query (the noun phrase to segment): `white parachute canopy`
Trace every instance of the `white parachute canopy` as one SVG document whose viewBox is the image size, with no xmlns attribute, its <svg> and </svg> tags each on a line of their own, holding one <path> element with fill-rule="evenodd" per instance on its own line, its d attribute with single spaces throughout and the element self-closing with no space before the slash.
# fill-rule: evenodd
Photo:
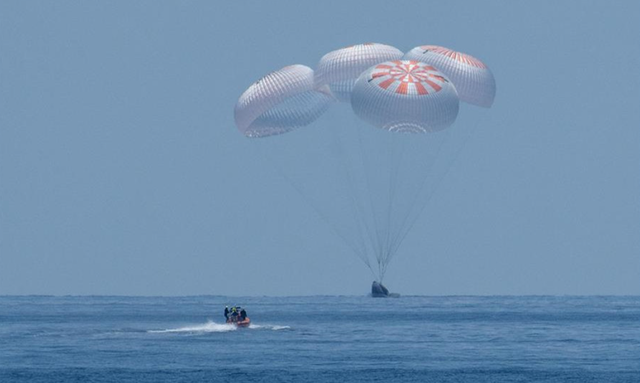
<svg viewBox="0 0 640 383">
<path fill-rule="evenodd" d="M 312 123 L 326 111 L 333 98 L 325 92 L 316 90 L 314 86 L 314 73 L 312 69 L 303 65 L 291 65 L 270 73 L 254 83 L 241 95 L 235 106 L 235 119 L 237 128 L 247 137 L 264 137 L 281 134 Z"/>
<path fill-rule="evenodd" d="M 391 46 L 377 43 L 367 43 L 354 45 L 333 51 L 323 56 L 318 63 L 315 73 L 315 86 L 318 88 L 328 85 L 331 91 L 338 100 L 342 102 L 350 102 L 351 92 L 356 81 L 362 72 L 374 65 L 384 61 L 395 60 L 402 58 L 403 52 Z"/>
<path fill-rule="evenodd" d="M 444 47 L 433 45 L 422 45 L 414 48 L 405 54 L 403 59 L 408 60 L 417 60 L 436 67 L 450 79 L 456 87 L 460 100 L 475 105 L 488 108 L 492 105 L 495 97 L 496 87 L 494 76 L 488 67 L 480 60 L 470 55 L 452 50 Z"/>
</svg>

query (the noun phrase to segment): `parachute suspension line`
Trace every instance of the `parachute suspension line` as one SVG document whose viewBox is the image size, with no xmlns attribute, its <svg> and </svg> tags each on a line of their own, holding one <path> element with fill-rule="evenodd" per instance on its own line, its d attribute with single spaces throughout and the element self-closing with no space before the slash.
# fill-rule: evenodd
<svg viewBox="0 0 640 383">
<path fill-rule="evenodd" d="M 391 233 L 393 228 L 392 213 L 395 211 L 394 206 L 396 191 L 398 188 L 398 176 L 404 152 L 404 143 L 405 141 L 402 133 L 396 134 L 392 133 L 391 140 L 391 154 L 390 161 L 389 190 L 387 212 L 387 233 L 384 248 L 384 254 L 382 258 L 382 264 L 381 279 L 386 271 L 387 266 L 392 256 L 392 238 Z M 400 153 L 398 154 L 398 146 L 400 146 Z"/>
<path fill-rule="evenodd" d="M 369 203 L 369 207 L 373 220 L 373 227 L 372 234 L 374 230 L 376 235 L 372 235 L 372 242 L 371 240 L 372 249 L 377 259 L 378 255 L 382 250 L 382 245 L 380 242 L 380 227 L 373 201 L 371 193 L 373 189 L 371 186 L 371 182 L 367 165 L 368 159 L 364 149 L 362 134 L 362 128 L 357 125 L 357 130 L 358 136 L 360 157 L 366 185 L 366 198 Z"/>
<path fill-rule="evenodd" d="M 371 275 L 375 281 L 376 279 L 377 281 L 377 276 L 375 272 L 374 272 L 372 267 L 369 267 L 368 270 L 370 271 Z"/>
<path fill-rule="evenodd" d="M 451 129 L 446 129 L 444 136 L 437 145 L 435 153 L 431 155 L 427 161 L 426 168 L 419 186 L 409 205 L 407 210 L 402 219 L 397 232 L 394 236 L 392 247 L 392 257 L 399 248 L 399 242 L 402 242 L 406 232 L 410 231 L 412 224 L 406 225 L 414 220 L 409 217 L 416 216 L 420 216 L 422 209 L 413 209 L 414 206 L 419 205 L 419 200 L 427 183 L 427 181 L 430 177 L 431 172 L 437 161 L 444 145 L 449 140 Z"/>
<path fill-rule="evenodd" d="M 400 161 L 401 166 L 403 162 L 405 157 L 405 153 L 407 150 L 406 146 L 408 141 L 407 138 L 409 137 L 398 137 L 404 139 L 400 142 L 402 143 L 401 148 L 401 153 L 399 157 Z M 387 264 L 388 265 L 396 254 L 397 248 L 394 248 L 394 246 L 390 246 L 388 259 Z M 391 238 L 392 245 L 395 241 L 395 237 L 393 235 Z M 398 172 L 402 171 L 402 167 L 398 171 Z M 396 220 L 396 225 L 400 224 Z M 408 207 L 407 210 L 410 210 L 410 207 Z M 395 196 L 394 198 L 394 202 L 396 200 Z M 402 180 L 405 177 L 401 177 Z M 386 271 L 386 265 L 385 267 L 385 273 Z M 399 186 L 396 186 L 396 190 L 397 188 Z"/>
<path fill-rule="evenodd" d="M 349 199 L 349 204 L 358 235 L 360 247 L 363 252 L 364 260 L 365 264 L 369 264 L 369 259 L 367 255 L 367 248 L 365 238 L 363 232 L 363 226 L 367 226 L 363 223 L 363 219 L 361 209 L 358 208 L 357 195 L 356 189 L 353 183 L 353 173 L 350 162 L 347 156 L 338 132 L 334 125 L 330 128 L 334 143 L 338 150 L 338 157 L 340 157 L 342 172 L 346 179 L 345 182 L 348 188 L 347 192 L 347 196 Z"/>
<path fill-rule="evenodd" d="M 376 236 L 373 233 L 372 225 L 368 222 L 367 215 L 364 208 L 361 203 L 362 202 L 354 182 L 357 180 L 356 175 L 357 171 L 353 169 L 352 164 L 345 155 L 343 158 L 343 162 L 347 171 L 346 177 L 351 191 L 351 201 L 357 212 L 358 221 L 356 222 L 364 249 L 367 262 L 369 262 L 369 257 L 368 253 L 370 249 L 375 250 L 375 240 Z M 358 127 L 355 127 L 359 138 L 360 148 L 360 155 L 362 170 L 365 171 L 364 166 L 364 161 L 362 161 L 362 147 Z M 368 238 L 370 247 L 365 244 L 366 242 L 362 233 L 363 229 Z M 342 151 L 342 148 L 340 145 L 340 154 L 347 153 Z M 336 140 L 339 140 L 338 135 L 336 133 L 335 136 Z"/>
<path fill-rule="evenodd" d="M 387 261 L 385 264 L 384 263 L 380 272 L 380 282 L 382 283 L 383 280 L 387 270 L 387 268 L 389 264 Z"/>
<path fill-rule="evenodd" d="M 389 233 L 391 229 L 390 218 L 391 220 L 392 191 L 394 183 L 393 175 L 394 171 L 395 140 L 393 136 L 390 136 L 390 144 L 387 148 L 387 153 L 388 157 L 386 161 L 389 167 L 388 178 L 388 182 L 386 208 L 386 215 L 383 224 L 384 228 L 383 233 L 386 234 L 383 241 L 383 247 L 378 260 L 379 267 L 382 267 L 383 264 L 388 255 L 389 243 Z"/>
<path fill-rule="evenodd" d="M 402 236 L 396 244 L 396 248 L 399 248 L 402 243 L 417 221 L 421 214 L 424 210 L 428 204 L 430 200 L 438 189 L 442 180 L 445 178 L 452 168 L 457 159 L 469 140 L 474 135 L 481 120 L 481 118 L 478 118 L 472 128 L 469 134 L 465 135 L 461 144 L 454 153 L 453 158 L 445 165 L 445 169 L 443 173 L 435 182 L 434 187 L 428 195 L 427 199 L 423 203 L 405 231 Z"/>
<path fill-rule="evenodd" d="M 328 218 L 304 192 L 301 186 L 297 184 L 288 176 L 285 173 L 278 164 L 268 153 L 269 152 L 265 150 L 259 145 L 258 145 L 262 151 L 263 155 L 270 160 L 278 172 L 296 191 L 303 199 L 316 213 L 334 232 L 365 264 L 373 273 L 373 271 L 366 254 L 361 248 L 359 249 L 357 245 L 351 241 L 342 233 L 337 228 Z"/>
</svg>

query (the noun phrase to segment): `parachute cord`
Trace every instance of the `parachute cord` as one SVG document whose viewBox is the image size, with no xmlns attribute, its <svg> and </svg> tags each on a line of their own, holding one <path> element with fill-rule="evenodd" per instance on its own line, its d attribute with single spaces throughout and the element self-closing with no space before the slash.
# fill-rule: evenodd
<svg viewBox="0 0 640 383">
<path fill-rule="evenodd" d="M 398 182 L 398 176 L 404 153 L 404 149 L 405 137 L 397 136 L 392 138 L 392 149 L 390 163 L 391 166 L 389 192 L 389 197 L 387 211 L 387 234 L 384 249 L 384 256 L 382 259 L 384 270 L 382 274 L 386 273 L 386 267 L 392 257 L 391 251 L 392 247 L 392 239 L 391 232 L 393 227 L 392 216 L 392 212 L 394 211 L 395 195 L 398 188 L 397 184 Z M 398 155 L 397 150 L 400 144 L 400 152 Z"/>
<path fill-rule="evenodd" d="M 470 133 L 466 135 L 462 143 L 459 147 L 454 154 L 453 158 L 445 167 L 445 171 L 438 179 L 435 183 L 434 187 L 428 195 L 426 200 L 418 210 L 418 212 L 413 218 L 409 225 L 399 240 L 396 244 L 395 248 L 398 249 L 406 237 L 413 227 L 435 193 L 438 190 L 442 180 L 445 178 L 452 168 L 457 159 L 469 140 L 474 135 L 477 130 L 477 127 L 482 119 L 483 115 L 479 118 L 478 118 Z"/>
<path fill-rule="evenodd" d="M 387 153 L 388 154 L 389 174 L 387 198 L 386 214 L 385 229 L 386 235 L 384 239 L 382 251 L 378 260 L 379 266 L 388 256 L 389 240 L 391 227 L 390 218 L 391 220 L 392 191 L 394 183 L 393 177 L 394 173 L 395 138 L 398 138 L 391 135 L 390 139 L 391 143 L 388 148 Z"/>
<path fill-rule="evenodd" d="M 402 221 L 393 237 L 392 245 L 390 247 L 391 252 L 390 259 L 394 256 L 399 247 L 397 244 L 398 240 L 406 235 L 402 233 L 411 229 L 410 228 L 406 228 L 407 222 L 411 222 L 410 218 L 415 210 L 411 207 L 418 205 L 418 200 L 424 189 L 432 169 L 435 165 L 445 142 L 447 142 L 450 137 L 450 130 L 447 130 L 444 138 L 439 142 L 435 153 L 428 162 L 427 167 L 421 182 L 416 192 L 407 208 L 406 212 L 403 216 Z M 419 217 L 420 213 L 417 214 Z"/>
<path fill-rule="evenodd" d="M 366 253 L 369 249 L 375 251 L 375 237 L 373 233 L 372 225 L 368 222 L 367 215 L 361 203 L 356 186 L 354 184 L 356 177 L 355 175 L 358 171 L 353 170 L 350 161 L 348 165 L 346 155 L 344 158 L 345 167 L 348 166 L 347 170 L 348 172 L 347 179 L 351 191 L 352 203 L 355 207 L 357 212 L 358 222 L 361 239 L 365 243 L 362 233 L 363 228 L 368 238 L 370 246 L 364 246 Z M 360 160 L 361 160 L 362 171 L 366 173 L 363 157 L 362 146 L 359 127 L 356 125 L 355 129 L 358 136 Z M 366 258 L 369 258 L 368 253 Z"/>
<path fill-rule="evenodd" d="M 382 249 L 382 245 L 380 242 L 380 226 L 378 220 L 371 193 L 373 189 L 371 186 L 371 182 L 367 165 L 368 159 L 364 149 L 361 128 L 358 124 L 357 128 L 360 156 L 363 171 L 365 178 L 365 182 L 367 189 L 366 193 L 366 198 L 368 201 L 370 210 L 373 220 L 373 225 L 376 235 L 372 235 L 372 241 L 373 250 L 377 258 Z"/>
<path fill-rule="evenodd" d="M 388 264 L 389 263 L 385 263 L 383 266 L 382 270 L 380 274 L 380 282 L 381 284 L 383 280 L 387 270 Z"/>
<path fill-rule="evenodd" d="M 267 151 L 260 147 L 261 150 L 264 156 L 270 160 L 275 165 L 274 167 L 278 172 L 298 193 L 303 199 L 316 213 L 334 232 L 365 264 L 373 273 L 373 271 L 366 253 L 362 249 L 358 249 L 358 246 L 347 239 L 347 237 L 341 233 L 313 202 L 303 191 L 301 187 L 298 185 L 288 176 L 284 172 L 273 158 L 269 155 Z"/>
<path fill-rule="evenodd" d="M 367 259 L 368 263 L 367 248 L 363 232 L 362 214 L 358 206 L 356 194 L 356 189 L 353 183 L 353 173 L 341 140 L 336 128 L 332 126 L 331 131 L 333 137 L 334 143 L 338 149 L 338 155 L 342 163 L 342 167 L 348 188 L 347 193 L 350 203 L 351 212 L 356 226 L 361 247 L 364 255 Z"/>
<path fill-rule="evenodd" d="M 379 279 L 380 283 L 382 283 L 384 278 L 386 274 L 387 269 L 389 264 L 390 263 L 386 262 L 381 267 L 379 275 Z"/>
<path fill-rule="evenodd" d="M 369 268 L 370 273 L 371 271 L 371 275 L 375 281 L 376 279 L 377 281 L 377 276 L 373 270 L 372 268 Z"/>
</svg>

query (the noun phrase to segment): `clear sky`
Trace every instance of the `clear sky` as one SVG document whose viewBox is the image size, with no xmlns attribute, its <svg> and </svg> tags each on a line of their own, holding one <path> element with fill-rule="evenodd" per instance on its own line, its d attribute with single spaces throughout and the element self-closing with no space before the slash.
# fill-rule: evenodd
<svg viewBox="0 0 640 383">
<path fill-rule="evenodd" d="M 262 295 L 363 294 L 369 290 L 372 275 L 233 124 L 233 107 L 239 95 L 253 82 L 268 72 L 296 62 L 314 67 L 324 53 L 349 45 L 370 41 L 391 44 L 404 52 L 420 44 L 440 44 L 479 57 L 491 67 L 498 83 L 496 102 L 445 178 L 390 267 L 385 281 L 392 291 L 409 294 L 640 294 L 640 2 L 632 1 L 470 1 L 151 1 L 0 1 L 0 294 Z M 328 113 L 316 124 L 334 124 L 340 116 Z"/>
</svg>

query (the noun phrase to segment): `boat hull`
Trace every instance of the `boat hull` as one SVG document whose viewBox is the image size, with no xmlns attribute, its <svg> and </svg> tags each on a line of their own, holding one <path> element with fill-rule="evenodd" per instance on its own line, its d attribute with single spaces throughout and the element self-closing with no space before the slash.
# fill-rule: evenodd
<svg viewBox="0 0 640 383">
<path fill-rule="evenodd" d="M 243 320 L 233 321 L 232 319 L 228 319 L 227 322 L 229 324 L 233 324 L 237 326 L 238 327 L 249 327 L 251 321 L 249 317 L 247 317 Z"/>
</svg>

